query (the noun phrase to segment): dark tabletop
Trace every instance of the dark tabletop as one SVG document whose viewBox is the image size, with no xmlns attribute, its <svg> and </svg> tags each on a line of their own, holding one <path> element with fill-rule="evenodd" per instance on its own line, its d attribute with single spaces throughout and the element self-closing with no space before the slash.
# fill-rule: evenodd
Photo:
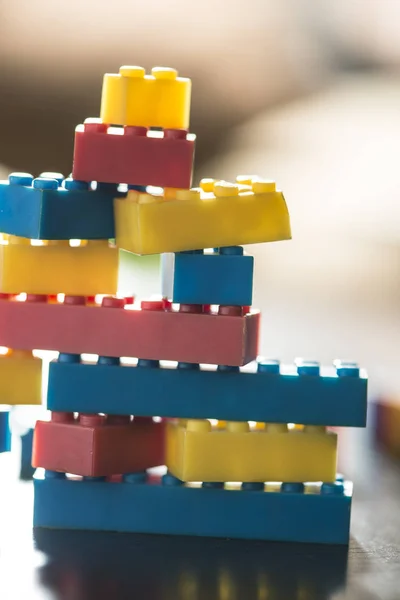
<svg viewBox="0 0 400 600">
<path fill-rule="evenodd" d="M 383 600 L 400 599 L 400 466 L 375 448 L 368 430 L 349 430 L 341 433 L 339 465 L 343 473 L 355 481 L 355 494 L 353 503 L 350 547 L 236 541 L 122 534 L 36 530 L 32 539 L 31 519 L 32 483 L 18 483 L 3 490 L 0 549 L 0 599 L 7 600 L 58 598 L 64 600 L 107 600 L 135 598 L 173 600 L 285 600 L 342 599 Z"/>
</svg>

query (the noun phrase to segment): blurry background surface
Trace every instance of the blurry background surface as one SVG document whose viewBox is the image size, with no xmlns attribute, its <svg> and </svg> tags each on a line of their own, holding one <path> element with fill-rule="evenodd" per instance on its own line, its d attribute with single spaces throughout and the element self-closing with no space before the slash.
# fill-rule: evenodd
<svg viewBox="0 0 400 600">
<path fill-rule="evenodd" d="M 232 180 L 238 173 L 249 172 L 276 179 L 286 196 L 292 220 L 293 242 L 249 247 L 256 256 L 255 305 L 263 309 L 262 352 L 288 361 L 298 354 L 328 362 L 338 356 L 356 359 L 369 369 L 372 393 L 395 393 L 400 387 L 398 338 L 400 333 L 400 212 L 397 155 L 400 137 L 400 39 L 398 35 L 400 4 L 389 0 L 341 0 L 328 4 L 305 0 L 191 1 L 87 1 L 21 0 L 0 4 L 0 160 L 8 170 L 71 172 L 74 127 L 85 118 L 98 115 L 103 72 L 117 72 L 120 64 L 141 64 L 148 69 L 157 64 L 172 66 L 193 80 L 191 130 L 197 134 L 195 184 L 202 175 Z M 150 272 L 144 292 L 159 290 L 157 275 Z"/>
</svg>

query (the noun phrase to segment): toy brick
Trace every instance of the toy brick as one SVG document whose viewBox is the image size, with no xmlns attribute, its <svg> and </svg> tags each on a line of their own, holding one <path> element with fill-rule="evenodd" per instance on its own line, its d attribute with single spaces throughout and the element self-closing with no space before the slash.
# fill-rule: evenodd
<svg viewBox="0 0 400 600">
<path fill-rule="evenodd" d="M 219 307 L 219 313 L 203 313 L 200 306 L 181 305 L 179 310 L 163 310 L 163 302 L 142 302 L 141 309 L 131 305 L 126 305 L 123 299 L 104 297 L 101 305 L 85 305 L 85 298 L 65 296 L 64 303 L 46 301 L 46 297 L 33 297 L 23 302 L 13 299 L 0 299 L 0 344 L 18 349 L 43 349 L 75 354 L 89 353 L 112 357 L 122 356 L 155 359 L 162 357 L 166 360 L 234 365 L 244 365 L 257 357 L 260 314 L 257 310 L 244 314 L 240 307 Z"/>
<path fill-rule="evenodd" d="M 0 356 L 0 404 L 15 405 L 40 405 L 42 401 L 42 359 L 34 357 L 30 351 L 18 350 L 10 350 L 4 355 Z"/>
<path fill-rule="evenodd" d="M 10 451 L 11 447 L 11 436 L 9 426 L 9 411 L 0 411 L 0 453 L 6 452 Z"/>
<path fill-rule="evenodd" d="M 243 247 L 227 247 L 211 252 L 205 253 L 201 250 L 190 253 L 180 253 L 170 255 L 162 255 L 169 257 L 162 260 L 163 271 L 162 277 L 165 286 L 162 292 L 163 297 L 167 297 L 175 303 L 249 306 L 252 304 L 253 268 L 254 260 L 252 256 L 243 255 Z"/>
<path fill-rule="evenodd" d="M 50 363 L 47 403 L 50 410 L 86 412 L 90 413 L 152 415 L 197 419 L 212 418 L 221 420 L 296 423 L 335 426 L 364 427 L 366 422 L 367 398 L 367 377 L 365 371 L 357 369 L 353 364 L 337 361 L 332 369 L 325 368 L 323 374 L 307 375 L 304 371 L 304 365 L 298 364 L 297 370 L 274 361 L 261 360 L 245 370 L 222 368 L 212 370 L 195 364 L 180 364 L 176 367 L 160 367 L 158 362 L 139 361 L 137 366 L 109 366 L 101 361 L 97 363 L 54 361 Z M 114 396 L 118 388 L 118 399 Z"/>
<path fill-rule="evenodd" d="M 38 421 L 35 428 L 32 457 L 32 465 L 35 467 L 93 477 L 141 471 L 164 464 L 164 422 L 156 423 L 150 418 L 132 420 L 130 416 L 80 415 L 75 418 L 73 413 L 53 413 L 51 421 Z"/>
<path fill-rule="evenodd" d="M 400 457 L 400 403 L 398 399 L 384 399 L 380 398 L 372 404 L 372 410 L 371 421 L 373 424 L 375 436 L 379 445 L 395 457 Z"/>
<path fill-rule="evenodd" d="M 34 430 L 30 428 L 27 432 L 20 437 L 21 443 L 20 467 L 19 476 L 20 480 L 28 481 L 32 480 L 35 470 L 32 466 L 32 452 L 33 438 Z"/>
<path fill-rule="evenodd" d="M 180 485 L 179 481 L 167 474 L 163 479 L 153 477 L 145 482 L 137 477 L 123 482 L 100 482 L 51 477 L 51 473 L 46 477 L 35 475 L 34 526 L 57 529 L 78 529 L 194 536 L 335 544 L 348 544 L 352 493 L 352 484 L 339 482 L 304 488 L 301 484 L 283 484 L 280 491 L 269 491 L 269 486 L 253 490 L 251 484 L 244 484 L 245 489 L 211 488 Z"/>
<path fill-rule="evenodd" d="M 0 246 L 0 293 L 14 293 L 40 294 L 49 295 L 59 293 L 90 296 L 98 294 L 116 294 L 118 282 L 119 251 L 106 240 L 99 240 L 89 241 L 84 245 L 76 247 L 70 246 L 68 241 L 46 242 L 41 245 L 31 245 L 29 240 L 25 238 L 16 238 L 10 235 Z"/>
<path fill-rule="evenodd" d="M 195 136 L 188 134 L 186 130 L 166 129 L 162 132 L 148 130 L 144 127 L 128 127 L 122 128 L 108 127 L 97 119 L 87 119 L 84 124 L 77 127 L 75 137 L 73 172 L 74 179 L 86 181 L 99 181 L 117 184 L 122 183 L 141 186 L 153 186 L 177 188 L 187 188 L 191 185 L 195 140 Z"/>
<path fill-rule="evenodd" d="M 143 67 L 131 66 L 122 66 L 117 74 L 104 74 L 101 103 L 101 119 L 103 123 L 118 125 L 153 127 L 177 129 L 187 129 L 189 125 L 191 86 L 191 79 L 178 77 L 178 72 L 174 69 L 162 67 L 153 68 L 150 75 L 146 75 Z"/>
<path fill-rule="evenodd" d="M 167 446 L 166 465 L 173 475 L 184 481 L 227 482 L 254 482 L 277 481 L 285 482 L 324 481 L 334 481 L 336 477 L 337 449 L 337 437 L 335 433 L 327 432 L 324 427 L 307 426 L 302 429 L 290 429 L 284 424 L 268 424 L 250 430 L 248 422 L 228 422 L 223 426 L 213 428 L 208 420 L 188 420 L 185 424 L 169 423 L 167 430 Z"/>
<path fill-rule="evenodd" d="M 123 195 L 115 186 L 99 184 L 95 190 L 88 183 L 67 178 L 60 185 L 56 179 L 40 177 L 35 179 L 29 174 L 19 173 L 12 173 L 7 181 L 0 181 L 0 231 L 9 234 L 32 239 L 49 240 L 92 239 L 107 239 L 115 237 L 113 206 L 114 197 Z"/>
<path fill-rule="evenodd" d="M 114 203 L 115 211 L 116 242 L 119 247 L 138 254 L 152 254 L 183 251 L 286 240 L 291 238 L 290 224 L 288 210 L 282 192 L 276 191 L 274 183 L 256 180 L 240 178 L 241 185 L 236 185 L 210 180 L 204 180 L 200 183 L 201 189 L 167 191 L 162 197 L 133 191 L 129 192 L 125 199 L 116 199 Z"/>
</svg>

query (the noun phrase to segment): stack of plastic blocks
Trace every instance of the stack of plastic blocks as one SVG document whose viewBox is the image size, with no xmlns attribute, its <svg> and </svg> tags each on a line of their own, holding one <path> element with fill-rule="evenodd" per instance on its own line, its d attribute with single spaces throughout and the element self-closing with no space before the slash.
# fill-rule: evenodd
<svg viewBox="0 0 400 600">
<path fill-rule="evenodd" d="M 59 350 L 58 359 L 50 363 L 47 402 L 52 420 L 36 423 L 32 464 L 44 471 L 35 477 L 35 527 L 101 530 L 343 544 L 348 543 L 352 486 L 336 476 L 337 439 L 327 426 L 364 426 L 366 417 L 366 376 L 356 365 L 338 362 L 326 374 L 315 362 L 299 362 L 290 370 L 273 361 L 257 360 L 260 313 L 252 308 L 253 258 L 244 254 L 242 245 L 291 239 L 290 224 L 285 199 L 273 182 L 243 176 L 234 183 L 204 179 L 198 188 L 190 188 L 195 138 L 188 133 L 191 80 L 179 78 L 173 69 L 154 69 L 149 76 L 139 67 L 122 67 L 119 73 L 104 76 L 100 119 L 89 119 L 76 130 L 73 175 L 87 191 L 97 181 L 97 194 L 129 188 L 114 197 L 112 219 L 117 247 L 138 254 L 162 253 L 162 300 L 144 301 L 136 307 L 110 292 L 97 307 L 87 295 L 87 277 L 62 302 L 0 302 L 0 330 L 5 340 L 20 346 Z M 70 228 L 85 218 L 79 209 L 70 219 Z M 90 226 L 96 227 L 97 213 L 88 209 Z M 106 258 L 98 255 L 96 261 L 100 273 Z M 82 360 L 86 353 L 98 355 L 95 361 Z M 53 226 L 51 215 L 47 227 Z"/>
</svg>

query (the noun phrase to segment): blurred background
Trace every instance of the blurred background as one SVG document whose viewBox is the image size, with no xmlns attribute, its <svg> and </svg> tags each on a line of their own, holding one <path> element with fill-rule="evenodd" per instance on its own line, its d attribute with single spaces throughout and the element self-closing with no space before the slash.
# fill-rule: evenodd
<svg viewBox="0 0 400 600">
<path fill-rule="evenodd" d="M 239 173 L 255 173 L 276 180 L 285 194 L 292 220 L 293 241 L 247 248 L 256 255 L 255 305 L 263 310 L 261 353 L 288 361 L 299 355 L 327 362 L 339 357 L 357 360 L 369 369 L 372 396 L 395 397 L 400 390 L 399 353 L 400 319 L 400 187 L 398 163 L 400 140 L 400 39 L 398 35 L 400 4 L 392 0 L 337 0 L 333 3 L 316 3 L 312 0 L 232 0 L 225 2 L 207 0 L 87 1 L 20 0 L 0 3 L 0 58 L 1 80 L 0 107 L 0 158 L 5 174 L 14 169 L 38 174 L 44 170 L 71 172 L 74 127 L 86 118 L 99 115 L 102 74 L 116 71 L 123 64 L 172 66 L 193 80 L 191 131 L 197 134 L 195 184 L 204 176 L 233 180 Z M 159 290 L 156 267 L 150 262 L 134 286 L 138 295 Z"/>
</svg>

